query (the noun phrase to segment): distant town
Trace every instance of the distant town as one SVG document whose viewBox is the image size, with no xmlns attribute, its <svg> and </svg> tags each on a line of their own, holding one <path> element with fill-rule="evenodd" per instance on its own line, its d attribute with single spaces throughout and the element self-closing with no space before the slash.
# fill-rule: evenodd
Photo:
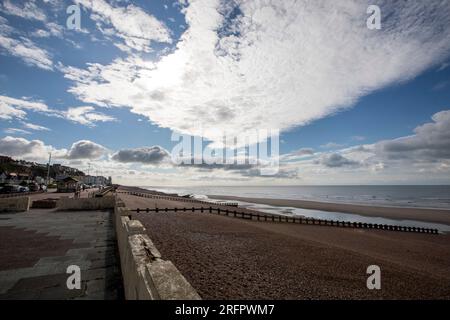
<svg viewBox="0 0 450 320">
<path fill-rule="evenodd" d="M 78 169 L 58 164 L 44 164 L 22 160 L 15 160 L 8 156 L 0 155 L 0 193 L 5 194 L 11 193 L 45 191 L 50 188 L 57 189 L 57 192 L 74 192 L 95 187 L 100 188 L 112 185 L 111 177 L 88 175 Z"/>
</svg>

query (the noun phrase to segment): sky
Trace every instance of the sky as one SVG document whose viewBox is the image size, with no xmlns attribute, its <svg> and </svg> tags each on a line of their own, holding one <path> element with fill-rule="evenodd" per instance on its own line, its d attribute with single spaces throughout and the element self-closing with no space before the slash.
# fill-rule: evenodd
<svg viewBox="0 0 450 320">
<path fill-rule="evenodd" d="M 361 184 L 450 184 L 450 9 L 450 1 L 329 1 L 183 0 L 175 1 L 37 0 L 19 1 L 1 0 L 0 5 L 0 154 L 46 164 L 50 151 L 53 161 L 111 177 L 115 183 L 144 186 L 157 185 L 336 185 Z M 272 174 L 262 174 L 264 168 L 275 165 L 250 155 L 245 163 L 237 163 L 245 154 L 241 148 L 234 152 L 236 163 L 189 162 L 200 155 L 184 156 L 185 163 L 175 161 L 180 145 L 179 135 L 203 139 L 202 152 L 216 156 L 224 151 L 223 139 L 247 139 L 250 146 L 260 145 L 277 138 L 280 152 L 274 154 L 276 169 Z M 366 10 L 371 4 L 380 7 L 380 29 L 369 28 L 366 21 L 373 15 Z M 67 9 L 74 5 L 80 8 L 79 29 L 67 24 L 74 12 Z M 280 132 L 267 140 L 261 132 Z"/>
</svg>

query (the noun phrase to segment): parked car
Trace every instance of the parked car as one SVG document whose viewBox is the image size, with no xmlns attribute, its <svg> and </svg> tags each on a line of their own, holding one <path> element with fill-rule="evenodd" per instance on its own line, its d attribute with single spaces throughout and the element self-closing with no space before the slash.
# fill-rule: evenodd
<svg viewBox="0 0 450 320">
<path fill-rule="evenodd" d="M 20 192 L 19 190 L 20 186 L 14 185 L 5 185 L 0 191 L 0 193 L 5 194 L 15 193 Z"/>
<path fill-rule="evenodd" d="M 38 184 L 36 183 L 32 183 L 34 182 L 28 184 L 29 191 L 30 190 L 32 192 L 39 191 L 40 188 Z"/>
<path fill-rule="evenodd" d="M 19 186 L 18 191 L 21 192 L 28 192 L 31 190 L 27 187 L 23 186 Z"/>
</svg>

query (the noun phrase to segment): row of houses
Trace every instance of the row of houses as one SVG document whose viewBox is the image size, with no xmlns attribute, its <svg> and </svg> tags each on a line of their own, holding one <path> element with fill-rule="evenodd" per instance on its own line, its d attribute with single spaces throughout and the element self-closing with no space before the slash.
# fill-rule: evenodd
<svg viewBox="0 0 450 320">
<path fill-rule="evenodd" d="M 88 175 L 82 176 L 73 176 L 62 174 L 64 175 L 59 175 L 54 179 L 50 177 L 49 180 L 49 184 L 53 184 L 56 183 L 57 185 L 58 192 L 73 192 L 84 185 L 99 186 L 106 186 L 112 184 L 111 176 L 107 178 L 103 176 L 92 176 Z M 40 185 L 47 184 L 46 178 L 38 176 L 33 177 L 31 174 L 10 172 L 2 172 L 0 175 L 0 184 L 7 185 L 19 185 L 25 183 L 25 184 L 36 183 Z"/>
<path fill-rule="evenodd" d="M 1 172 L 0 175 L 0 184 L 6 184 L 17 185 L 23 182 L 24 182 L 28 183 L 35 182 L 39 184 L 43 184 L 46 182 L 45 178 L 38 176 L 32 177 L 32 175 L 30 174 L 25 173 L 5 172 Z M 53 183 L 53 177 L 50 182 L 51 183 Z"/>
<path fill-rule="evenodd" d="M 111 177 L 86 175 L 81 170 L 56 163 L 51 165 L 21 160 L 17 160 L 5 155 L 0 155 L 0 188 L 7 185 L 16 185 L 27 186 L 35 188 L 38 184 L 42 190 L 46 188 L 42 185 L 48 186 L 57 184 L 59 190 L 75 190 L 78 188 L 88 186 L 101 186 L 112 185 Z"/>
<path fill-rule="evenodd" d="M 56 177 L 56 181 L 60 181 L 66 179 L 67 177 L 71 177 L 77 180 L 79 183 L 87 185 L 111 185 L 112 181 L 111 177 L 97 176 L 86 175 L 82 176 L 64 175 L 59 175 Z"/>
<path fill-rule="evenodd" d="M 75 176 L 77 177 L 69 176 L 61 176 L 57 177 L 57 192 L 75 192 L 81 188 L 85 185 L 103 187 L 112 185 L 112 181 L 111 177 L 95 176 L 86 175 L 84 176 Z"/>
</svg>

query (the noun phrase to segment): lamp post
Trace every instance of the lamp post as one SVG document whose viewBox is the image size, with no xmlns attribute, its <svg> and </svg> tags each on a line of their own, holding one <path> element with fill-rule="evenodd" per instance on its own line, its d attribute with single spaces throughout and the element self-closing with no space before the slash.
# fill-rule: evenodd
<svg viewBox="0 0 450 320">
<path fill-rule="evenodd" d="M 48 192 L 49 181 L 50 173 L 51 156 L 51 152 L 49 152 L 48 170 L 47 171 L 46 185 L 47 187 L 46 192 Z"/>
</svg>

